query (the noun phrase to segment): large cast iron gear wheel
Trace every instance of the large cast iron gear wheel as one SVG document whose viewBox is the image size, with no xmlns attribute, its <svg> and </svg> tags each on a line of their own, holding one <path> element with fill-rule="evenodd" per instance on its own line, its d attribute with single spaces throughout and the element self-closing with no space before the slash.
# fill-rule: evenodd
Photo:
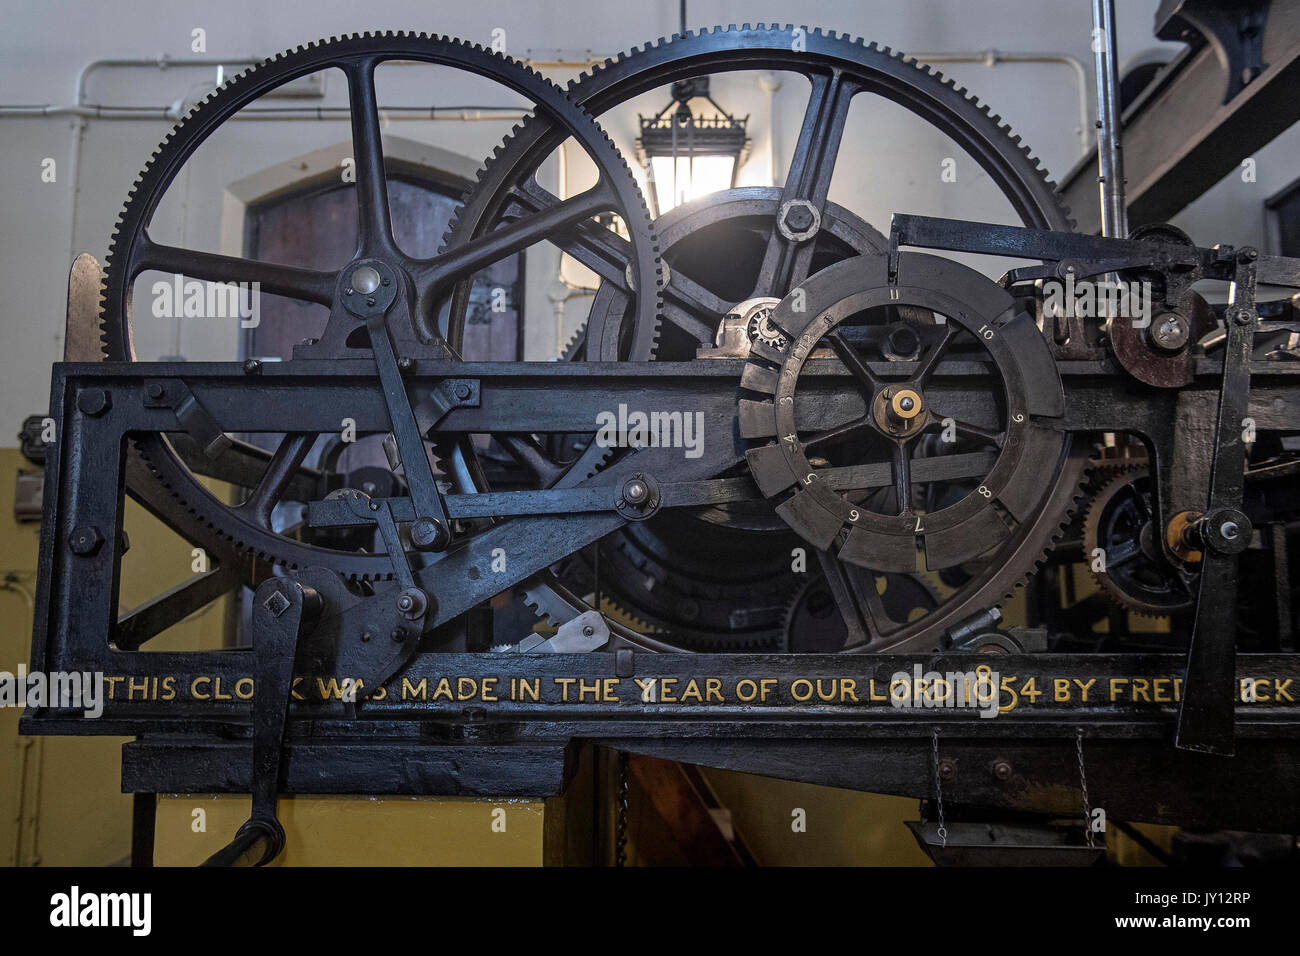
<svg viewBox="0 0 1300 956">
<path fill-rule="evenodd" d="M 1058 423 L 1064 414 L 1063 389 L 1046 341 L 1030 315 L 1000 286 L 961 264 L 929 254 L 902 253 L 891 278 L 889 256 L 865 256 L 828 267 L 801 285 L 802 296 L 787 296 L 773 312 L 770 320 L 786 334 L 789 344 L 783 351 L 755 344 L 740 384 L 754 397 L 739 400 L 740 434 L 752 443 L 746 454 L 754 480 L 785 522 L 819 552 L 873 572 L 916 572 L 920 560 L 930 572 L 982 559 L 984 568 L 932 613 L 916 621 L 894 622 L 872 599 L 875 588 L 858 589 L 875 610 L 864 609 L 864 638 L 848 650 L 923 650 L 965 613 L 1000 602 L 1035 566 L 1060 531 L 1085 464 Z M 920 360 L 903 365 L 884 362 L 870 335 L 871 321 L 898 303 L 928 310 L 946 320 L 934 326 Z M 810 364 L 828 367 L 818 356 L 836 357 L 856 388 L 832 392 L 805 373 Z M 944 364 L 968 369 L 964 380 L 944 380 Z M 949 451 L 926 438 L 946 433 L 952 440 Z M 945 493 L 955 485 L 964 492 L 955 498 Z"/>
<path fill-rule="evenodd" d="M 281 54 L 237 76 L 196 106 L 159 147 L 132 189 L 113 236 L 107 261 L 102 323 L 104 350 L 109 360 L 132 360 L 130 301 L 134 279 L 148 269 L 185 273 L 188 277 L 216 281 L 260 281 L 263 291 L 332 306 L 340 286 L 337 275 L 162 246 L 150 239 L 146 229 L 163 196 L 185 162 L 219 125 L 252 100 L 293 79 L 327 68 L 342 68 L 349 78 L 361 230 L 359 254 L 380 254 L 406 274 L 432 275 L 434 263 L 449 259 L 415 260 L 397 250 L 388 221 L 386 184 L 373 77 L 374 66 L 386 60 L 419 61 L 462 69 L 496 81 L 532 101 L 565 138 L 572 136 L 592 158 L 600 173 L 599 184 L 557 218 L 556 210 L 533 225 L 539 239 L 556 226 L 588 219 L 604 208 L 617 212 L 629 231 L 626 253 L 645 295 L 637 297 L 637 308 L 648 320 L 658 312 L 659 262 L 648 210 L 624 159 L 593 119 L 551 82 L 512 59 L 461 40 L 412 33 L 367 33 L 317 42 Z M 153 435 L 135 442 L 159 486 L 139 492 L 173 495 L 218 533 L 270 561 L 291 566 L 323 566 L 350 577 L 388 577 L 392 569 L 387 555 L 344 552 L 294 541 L 247 517 L 254 509 L 234 510 L 203 489 L 165 439 Z M 438 290 L 421 286 L 413 319 L 417 333 L 427 334 Z M 280 464 L 293 463 L 288 440 L 277 455 Z"/>
<path fill-rule="evenodd" d="M 783 198 L 801 197 L 823 207 L 839 144 L 839 130 L 852 98 L 859 93 L 877 94 L 905 108 L 948 135 L 981 166 L 1027 227 L 1070 231 L 1074 226 L 1052 183 L 1017 135 L 965 90 L 931 69 L 885 47 L 818 29 L 745 24 L 664 38 L 609 60 L 569 84 L 569 96 L 597 118 L 612 107 L 673 82 L 702 75 L 747 70 L 795 71 L 808 77 L 812 89 Z M 532 176 L 542 161 L 564 141 L 564 132 L 534 116 L 520 125 L 479 173 L 479 180 L 450 224 L 444 243 L 449 247 L 489 232 L 521 209 L 534 208 L 541 192 Z M 660 336 L 659 322 L 646 323 L 640 310 L 627 323 L 617 309 L 606 309 L 599 327 L 588 329 L 587 360 L 646 359 L 653 356 Z M 717 302 L 670 273 L 665 291 L 665 318 L 706 339 L 701 323 L 717 326 Z M 781 297 L 808 274 L 809 243 L 783 243 L 773 220 L 773 260 L 766 269 L 767 288 L 753 294 Z M 610 287 L 606 295 L 626 294 L 619 258 L 606 247 L 587 249 L 587 261 Z M 461 283 L 453 300 L 449 339 L 454 342 L 455 316 L 464 314 L 468 302 L 469 284 Z"/>
<path fill-rule="evenodd" d="M 948 134 L 981 165 L 1027 226 L 1069 231 L 1074 225 L 1038 161 L 1002 121 L 951 81 L 893 51 L 837 33 L 760 24 L 689 33 L 653 43 L 607 61 L 570 84 L 569 95 L 597 117 L 620 103 L 678 80 L 705 74 L 751 69 L 792 70 L 808 76 L 812 91 L 797 149 L 805 162 L 790 171 L 785 188 L 774 193 L 813 196 L 826 218 L 826 192 L 838 145 L 837 120 L 842 120 L 852 96 L 865 91 L 892 100 Z M 620 303 L 626 291 L 619 280 L 619 263 L 603 249 L 589 249 L 585 261 L 603 277 L 587 326 L 569 349 L 572 356 L 590 360 L 643 359 L 659 354 L 662 341 L 677 332 L 704 344 L 731 303 L 714 294 L 704 296 L 685 270 L 669 270 L 664 300 L 669 327 L 642 324 L 637 314 L 630 329 Z M 521 125 L 479 173 L 479 181 L 451 223 L 444 243 L 450 246 L 488 232 L 535 202 L 539 189 L 532 176 L 540 164 L 562 141 L 562 134 L 533 118 Z M 783 203 L 776 202 L 767 228 L 775 256 L 765 267 L 768 294 L 783 295 L 812 269 L 813 242 L 802 251 L 781 244 L 775 218 Z M 547 587 L 543 576 L 531 583 L 530 590 L 554 621 L 563 613 L 553 597 L 541 597 Z M 452 300 L 450 337 L 468 302 L 469 286 L 462 282 Z M 585 609 L 574 606 L 567 613 L 571 617 Z"/>
<path fill-rule="evenodd" d="M 1153 491 L 1148 467 L 1136 464 L 1120 465 L 1100 465 L 1094 477 L 1101 479 L 1098 489 L 1088 504 L 1084 517 L 1084 558 L 1101 592 L 1127 610 L 1146 616 L 1165 616 L 1190 611 L 1195 605 L 1195 575 L 1170 566 L 1163 556 L 1153 523 Z M 1098 548 L 1105 557 L 1105 571 L 1097 570 L 1094 556 Z"/>
</svg>

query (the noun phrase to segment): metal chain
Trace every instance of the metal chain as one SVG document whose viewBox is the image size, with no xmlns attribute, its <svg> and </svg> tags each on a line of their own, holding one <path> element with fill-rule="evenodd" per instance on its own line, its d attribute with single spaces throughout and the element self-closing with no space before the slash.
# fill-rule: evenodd
<svg viewBox="0 0 1300 956">
<path fill-rule="evenodd" d="M 629 761 L 627 752 L 618 751 L 618 761 L 619 781 L 618 790 L 618 804 L 616 812 L 616 867 L 625 867 L 628 823 L 628 804 L 629 778 L 628 769 Z"/>
<path fill-rule="evenodd" d="M 1084 826 L 1088 847 L 1095 847 L 1092 825 L 1091 810 L 1087 785 L 1083 749 L 1083 732 L 1081 728 L 1076 730 L 1076 750 L 1082 797 L 1084 816 Z"/>
<path fill-rule="evenodd" d="M 932 729 L 932 748 L 934 767 L 934 778 L 938 819 L 938 826 L 937 833 L 941 839 L 943 848 L 947 847 L 947 831 L 945 826 L 941 777 L 938 744 L 938 734 L 937 729 Z"/>
</svg>

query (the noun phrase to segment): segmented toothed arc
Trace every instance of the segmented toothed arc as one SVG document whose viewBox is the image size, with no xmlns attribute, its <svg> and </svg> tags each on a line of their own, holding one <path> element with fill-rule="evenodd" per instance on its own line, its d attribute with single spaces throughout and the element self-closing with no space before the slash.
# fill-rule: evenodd
<svg viewBox="0 0 1300 956">
<path fill-rule="evenodd" d="M 239 75 L 195 106 L 159 147 L 130 192 L 113 236 L 107 260 L 101 331 L 105 355 L 110 359 L 133 360 L 129 304 L 134 277 L 150 265 L 145 253 L 156 254 L 147 239 L 146 227 L 170 183 L 196 148 L 233 113 L 262 94 L 290 80 L 325 68 L 396 59 L 421 61 L 460 68 L 497 81 L 529 99 L 583 145 L 595 161 L 629 231 L 640 288 L 652 291 L 637 298 L 641 309 L 652 316 L 657 311 L 660 273 L 652 226 L 643 197 L 622 156 L 592 118 L 570 100 L 558 86 L 510 58 L 460 40 L 414 33 L 366 33 L 316 42 L 280 54 Z M 203 489 L 163 437 L 149 435 L 134 443 L 155 479 L 157 486 L 136 490 L 146 495 L 171 494 L 216 532 L 274 562 L 292 566 L 322 565 L 350 577 L 389 577 L 391 570 L 387 556 L 347 553 L 299 543 L 251 523 Z M 230 279 L 230 274 L 205 278 Z"/>
</svg>

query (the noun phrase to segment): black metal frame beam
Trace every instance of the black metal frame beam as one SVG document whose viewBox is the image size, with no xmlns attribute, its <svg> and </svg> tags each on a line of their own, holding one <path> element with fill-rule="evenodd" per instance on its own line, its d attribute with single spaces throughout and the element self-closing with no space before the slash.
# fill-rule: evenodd
<svg viewBox="0 0 1300 956">
<path fill-rule="evenodd" d="M 1221 102 L 1228 80 L 1223 67 L 1210 44 L 1171 65 L 1170 76 L 1157 77 L 1158 90 L 1145 97 L 1123 119 L 1123 142 L 1130 226 L 1166 221 L 1239 166 L 1240 162 L 1300 119 L 1300 99 L 1295 92 L 1300 86 L 1300 4 L 1275 2 L 1270 7 L 1262 38 L 1264 70 L 1227 103 Z M 1094 233 L 1100 230 L 1097 175 L 1098 162 L 1095 148 L 1060 179 L 1060 188 L 1081 232 Z"/>
</svg>

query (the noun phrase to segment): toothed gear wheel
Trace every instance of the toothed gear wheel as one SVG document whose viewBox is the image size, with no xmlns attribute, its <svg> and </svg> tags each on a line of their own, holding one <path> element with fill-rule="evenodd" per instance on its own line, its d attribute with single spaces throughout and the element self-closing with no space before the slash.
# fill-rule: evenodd
<svg viewBox="0 0 1300 956">
<path fill-rule="evenodd" d="M 801 72 L 811 80 L 814 98 L 821 98 L 806 118 L 817 129 L 835 112 L 836 99 L 850 88 L 886 97 L 948 133 L 980 165 L 1009 200 L 1026 227 L 1070 231 L 1074 225 L 1052 182 L 1016 135 L 976 99 L 932 69 L 885 48 L 844 35 L 813 29 L 745 24 L 662 39 L 607 61 L 569 84 L 569 95 L 597 118 L 612 107 L 680 79 L 735 70 L 769 69 Z M 469 194 L 448 230 L 445 242 L 463 241 L 491 230 L 508 215 L 513 202 L 526 201 L 533 173 L 564 137 L 538 117 L 525 120 L 479 173 L 477 187 Z M 589 323 L 575 337 L 566 356 L 602 361 L 659 357 L 662 337 L 675 330 L 632 316 L 632 329 L 618 302 L 621 295 L 614 266 L 595 297 Z M 669 320 L 681 300 L 672 286 L 684 274 L 674 268 L 664 297 Z M 452 315 L 463 314 L 468 303 L 469 285 L 462 282 L 452 300 Z M 1059 491 L 1053 503 L 1063 513 L 1072 502 L 1072 491 Z M 1067 463 L 1076 483 L 1085 459 L 1072 453 Z M 713 315 L 694 317 L 714 330 L 726 308 Z M 783 191 L 776 188 L 770 231 L 776 231 L 775 217 Z M 1024 578 L 1008 577 L 1007 592 Z M 688 211 L 707 199 L 672 211 Z M 573 617 L 586 608 L 572 607 L 568 613 Z M 660 229 L 664 250 L 670 248 Z"/>
<path fill-rule="evenodd" d="M 747 323 L 747 334 L 752 342 L 760 342 L 779 351 L 785 348 L 787 341 L 782 331 L 771 323 L 771 309 L 761 309 L 750 317 Z"/>
<path fill-rule="evenodd" d="M 1166 616 L 1191 610 L 1195 602 L 1194 575 L 1171 566 L 1163 556 L 1153 519 L 1153 490 L 1149 467 L 1137 464 L 1122 465 L 1100 464 L 1094 471 L 1094 479 L 1100 485 L 1087 506 L 1084 518 L 1084 555 L 1091 574 L 1101 592 L 1121 607 L 1138 614 L 1151 617 Z M 1099 548 L 1105 560 L 1105 571 L 1097 570 L 1095 553 Z"/>
<path fill-rule="evenodd" d="M 1077 490 L 1086 460 L 1057 425 L 1065 410 L 1059 375 L 1046 341 L 1030 315 L 999 285 L 953 260 L 919 253 L 899 254 L 891 283 L 889 256 L 864 256 L 822 269 L 774 308 L 772 320 L 792 341 L 784 353 L 756 348 L 750 357 L 739 407 L 740 434 L 750 442 L 746 455 L 754 481 L 785 522 L 813 548 L 840 561 L 842 574 L 853 577 L 855 569 L 913 574 L 922 559 L 929 572 L 977 562 L 978 571 L 927 616 L 898 620 L 890 616 L 866 586 L 840 602 L 856 633 L 847 651 L 928 651 L 948 627 L 1001 600 L 1035 568 L 1059 534 Z M 923 354 L 907 377 L 872 370 L 872 363 L 888 365 L 872 332 L 887 327 L 894 303 L 908 304 L 947 318 L 927 334 Z M 794 415 L 808 356 L 825 345 L 845 368 L 843 410 L 823 418 Z M 985 367 L 978 386 L 935 377 L 944 358 L 956 365 Z M 932 441 L 951 427 L 954 442 Z M 892 493 L 880 501 L 879 488 Z"/>
<path fill-rule="evenodd" d="M 334 281 L 328 274 L 234 260 L 204 255 L 155 244 L 147 235 L 147 226 L 168 188 L 193 152 L 227 119 L 256 98 L 289 81 L 326 68 L 340 68 L 349 74 L 351 101 L 366 119 L 354 123 L 354 131 L 367 124 L 377 140 L 378 121 L 373 82 L 373 66 L 387 60 L 419 61 L 462 69 L 498 82 L 537 105 L 564 138 L 573 137 L 592 158 L 600 173 L 600 200 L 618 214 L 629 233 L 628 247 L 639 287 L 648 293 L 636 296 L 636 312 L 650 322 L 658 312 L 661 272 L 652 224 L 643 197 L 621 154 L 592 117 L 549 80 L 510 58 L 470 43 L 443 36 L 401 32 L 360 34 L 316 42 L 280 54 L 236 76 L 194 107 L 159 147 L 130 192 L 111 241 L 107 261 L 101 329 L 105 354 L 111 360 L 134 360 L 129 305 L 135 278 L 148 268 L 175 272 L 183 261 L 186 276 L 217 281 L 261 281 L 263 291 L 332 305 Z M 162 436 L 139 437 L 134 444 L 157 486 L 139 490 L 148 495 L 169 494 L 216 533 L 268 561 L 292 567 L 322 566 L 352 578 L 388 578 L 392 573 L 387 555 L 345 552 L 298 542 L 252 522 L 205 490 Z M 413 318 L 417 331 L 429 335 L 429 317 L 434 313 L 431 289 L 419 289 L 420 303 Z M 396 251 L 389 235 L 385 244 L 393 262 L 405 268 L 416 264 Z M 363 191 L 359 154 L 358 199 L 377 207 L 371 187 Z"/>
</svg>

